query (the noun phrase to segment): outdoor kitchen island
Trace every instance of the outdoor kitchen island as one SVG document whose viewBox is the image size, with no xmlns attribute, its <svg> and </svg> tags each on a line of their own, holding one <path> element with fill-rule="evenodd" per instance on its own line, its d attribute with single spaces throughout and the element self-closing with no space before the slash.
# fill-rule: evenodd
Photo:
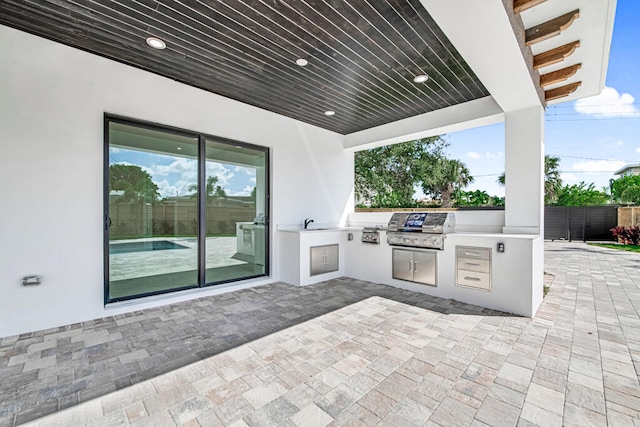
<svg viewBox="0 0 640 427">
<path fill-rule="evenodd" d="M 288 256 L 280 262 L 286 263 L 290 270 L 295 263 L 296 267 L 294 275 L 282 275 L 282 280 L 290 284 L 305 285 L 342 276 L 383 284 L 525 316 L 532 317 L 542 300 L 542 262 L 534 260 L 544 240 L 539 236 L 527 234 L 509 234 L 487 231 L 468 231 L 469 226 L 457 223 L 455 231 L 443 235 L 444 241 L 443 250 L 398 246 L 387 244 L 387 228 L 378 224 L 378 243 L 369 243 L 361 239 L 370 227 L 335 228 L 323 230 L 279 230 L 282 255 L 287 248 Z M 339 268 L 324 274 L 310 275 L 311 248 L 337 244 L 339 252 Z M 424 270 L 425 266 L 420 264 L 420 260 L 435 258 L 435 285 L 423 283 L 419 280 L 394 278 L 394 254 L 398 264 L 417 271 Z M 488 214 L 492 219 L 476 226 L 480 230 L 491 230 L 497 214 Z"/>
</svg>

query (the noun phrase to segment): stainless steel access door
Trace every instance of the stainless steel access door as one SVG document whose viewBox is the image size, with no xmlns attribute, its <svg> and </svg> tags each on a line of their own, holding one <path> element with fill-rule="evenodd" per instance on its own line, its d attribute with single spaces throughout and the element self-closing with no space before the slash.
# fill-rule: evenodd
<svg viewBox="0 0 640 427">
<path fill-rule="evenodd" d="M 414 251 L 413 254 L 414 260 L 413 281 L 416 282 L 431 285 L 436 285 L 436 253 L 432 252 Z"/>
<path fill-rule="evenodd" d="M 409 281 L 413 281 L 413 251 L 409 250 L 405 250 L 399 249 L 394 248 L 392 252 L 392 277 L 396 279 Z"/>
<path fill-rule="evenodd" d="M 324 261 L 325 257 L 325 246 L 318 246 L 316 247 L 310 247 L 310 275 L 312 276 L 324 273 L 326 269 Z"/>
<path fill-rule="evenodd" d="M 392 255 L 392 277 L 396 279 L 409 281 L 436 286 L 436 271 L 437 253 L 433 251 L 418 251 L 393 248 Z"/>
<path fill-rule="evenodd" d="M 330 245 L 316 246 L 310 248 L 310 276 L 314 276 L 320 274 L 337 271 L 339 270 L 339 244 L 332 244 Z"/>
</svg>

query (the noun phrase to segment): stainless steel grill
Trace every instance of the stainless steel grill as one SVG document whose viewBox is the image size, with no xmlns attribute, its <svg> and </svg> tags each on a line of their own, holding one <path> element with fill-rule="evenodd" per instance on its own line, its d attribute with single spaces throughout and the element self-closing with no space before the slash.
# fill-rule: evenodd
<svg viewBox="0 0 640 427">
<path fill-rule="evenodd" d="M 436 249 L 443 250 L 444 244 L 445 234 L 453 231 L 455 226 L 455 215 L 451 212 L 434 212 L 424 213 L 414 212 L 408 213 L 394 213 L 388 224 L 387 241 L 388 245 Z"/>
</svg>

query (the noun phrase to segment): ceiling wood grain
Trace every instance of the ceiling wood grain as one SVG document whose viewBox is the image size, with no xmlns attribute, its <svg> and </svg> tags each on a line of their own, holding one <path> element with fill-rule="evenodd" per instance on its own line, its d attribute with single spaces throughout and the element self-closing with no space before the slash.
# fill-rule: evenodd
<svg viewBox="0 0 640 427">
<path fill-rule="evenodd" d="M 0 5 L 0 23 L 15 28 L 179 81 L 183 83 L 334 131 L 347 134 L 487 96 L 487 91 L 432 19 L 418 0 L 298 0 L 213 1 L 143 0 L 1 0 Z M 159 51 L 146 46 L 145 39 L 151 35 L 166 41 L 167 48 Z M 418 74 L 429 75 L 427 82 L 418 84 L 412 80 Z M 307 59 L 308 65 L 300 68 L 295 62 L 299 58 Z M 336 110 L 335 116 L 324 116 L 326 110 Z"/>
</svg>

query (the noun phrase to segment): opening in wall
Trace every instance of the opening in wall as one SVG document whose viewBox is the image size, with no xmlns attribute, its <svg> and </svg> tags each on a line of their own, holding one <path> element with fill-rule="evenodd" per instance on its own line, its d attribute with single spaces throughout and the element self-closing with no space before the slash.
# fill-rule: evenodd
<svg viewBox="0 0 640 427">
<path fill-rule="evenodd" d="M 269 256 L 268 227 L 268 148 L 261 147 L 193 132 L 106 115 L 105 120 L 105 228 L 105 303 L 268 275 Z"/>
</svg>

